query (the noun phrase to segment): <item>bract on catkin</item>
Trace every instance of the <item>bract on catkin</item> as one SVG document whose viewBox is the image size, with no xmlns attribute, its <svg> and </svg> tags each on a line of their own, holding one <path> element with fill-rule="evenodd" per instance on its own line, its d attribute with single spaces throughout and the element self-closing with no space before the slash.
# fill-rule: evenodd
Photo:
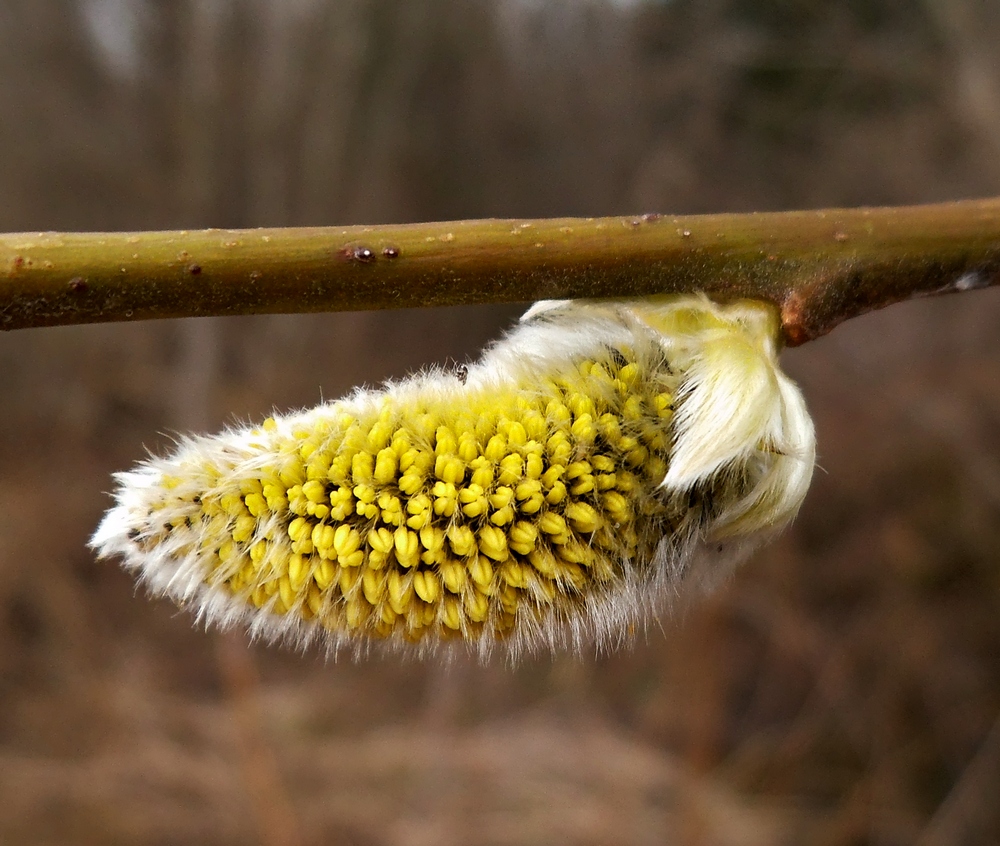
<svg viewBox="0 0 1000 846">
<path fill-rule="evenodd" d="M 253 635 L 362 653 L 376 643 L 428 653 L 446 642 L 463 642 L 483 658 L 498 647 L 512 655 L 548 648 L 614 645 L 628 637 L 688 586 L 714 580 L 736 559 L 791 521 L 805 495 L 814 463 L 814 431 L 799 390 L 777 367 L 779 321 L 772 306 L 747 300 L 720 306 L 701 296 L 672 296 L 643 301 L 542 302 L 530 309 L 517 328 L 460 374 L 436 369 L 306 411 L 269 418 L 261 426 L 184 439 L 172 456 L 151 459 L 117 476 L 116 501 L 90 542 L 101 556 L 119 556 L 154 593 L 167 595 L 211 623 L 248 626 Z"/>
</svg>

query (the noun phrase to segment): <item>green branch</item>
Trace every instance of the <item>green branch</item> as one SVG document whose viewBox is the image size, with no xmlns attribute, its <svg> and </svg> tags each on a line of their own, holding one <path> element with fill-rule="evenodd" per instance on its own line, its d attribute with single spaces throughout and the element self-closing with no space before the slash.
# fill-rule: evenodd
<svg viewBox="0 0 1000 846">
<path fill-rule="evenodd" d="M 487 220 L 421 224 L 314 228 L 116 233 L 27 233 L 0 235 L 0 328 L 10 329 L 84 323 L 218 315 L 306 312 L 529 301 L 548 298 L 639 297 L 663 293 L 703 291 L 719 298 L 749 297 L 769 301 L 781 308 L 786 339 L 793 346 L 821 336 L 848 318 L 915 296 L 960 291 L 1000 284 L 1000 198 L 911 207 L 673 217 L 665 215 L 587 219 Z"/>
</svg>

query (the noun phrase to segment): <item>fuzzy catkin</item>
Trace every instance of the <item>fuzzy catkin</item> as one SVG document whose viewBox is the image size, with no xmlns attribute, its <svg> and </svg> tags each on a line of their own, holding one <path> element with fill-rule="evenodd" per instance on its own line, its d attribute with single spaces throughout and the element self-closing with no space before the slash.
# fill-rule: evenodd
<svg viewBox="0 0 1000 846">
<path fill-rule="evenodd" d="M 156 594 L 165 594 L 211 623 L 246 624 L 254 635 L 362 653 L 376 643 L 428 653 L 444 642 L 464 642 L 482 657 L 501 646 L 512 655 L 541 648 L 610 646 L 628 637 L 690 583 L 712 581 L 731 562 L 792 520 L 808 488 L 814 460 L 814 431 L 799 391 L 777 367 L 778 323 L 773 307 L 747 300 L 720 306 L 701 296 L 673 296 L 638 302 L 544 302 L 532 307 L 515 330 L 460 374 L 437 369 L 300 413 L 269 418 L 261 426 L 183 440 L 174 454 L 117 475 L 116 503 L 90 542 L 101 556 L 118 555 Z"/>
</svg>

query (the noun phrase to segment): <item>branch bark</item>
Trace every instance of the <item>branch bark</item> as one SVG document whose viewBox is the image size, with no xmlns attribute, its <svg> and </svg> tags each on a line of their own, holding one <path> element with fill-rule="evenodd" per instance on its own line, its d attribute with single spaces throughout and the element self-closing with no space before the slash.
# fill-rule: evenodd
<svg viewBox="0 0 1000 846">
<path fill-rule="evenodd" d="M 917 296 L 963 291 L 1000 284 L 1000 198 L 908 207 L 689 216 L 646 215 L 630 217 L 529 220 L 487 220 L 416 224 L 314 228 L 113 233 L 27 233 L 0 235 L 0 328 L 9 329 L 85 323 L 219 315 L 307 312 L 530 301 L 549 298 L 638 297 L 699 290 L 721 299 L 748 297 L 772 302 L 781 310 L 786 341 L 793 346 L 817 338 L 851 317 Z"/>
</svg>

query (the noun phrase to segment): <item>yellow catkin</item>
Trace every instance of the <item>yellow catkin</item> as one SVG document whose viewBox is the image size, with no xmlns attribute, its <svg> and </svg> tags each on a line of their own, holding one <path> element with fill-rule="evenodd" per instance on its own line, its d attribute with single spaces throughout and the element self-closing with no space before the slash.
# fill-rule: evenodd
<svg viewBox="0 0 1000 846">
<path fill-rule="evenodd" d="M 425 401 L 418 390 L 333 403 L 292 419 L 271 418 L 250 433 L 253 445 L 227 451 L 191 448 L 183 453 L 183 469 L 160 475 L 154 496 L 145 491 L 135 505 L 122 493 L 119 500 L 128 517 L 127 540 L 102 541 L 100 530 L 94 542 L 104 552 L 123 552 L 155 584 L 148 562 L 172 563 L 182 548 L 199 550 L 183 559 L 197 582 L 187 593 L 208 590 L 209 614 L 223 617 L 240 604 L 262 610 L 258 629 L 267 634 L 267 618 L 282 618 L 284 632 L 295 632 L 295 619 L 310 632 L 327 632 L 337 647 L 346 639 L 428 644 L 461 635 L 485 648 L 516 634 L 522 647 L 554 621 L 570 632 L 592 602 L 652 580 L 663 538 L 696 536 L 715 509 L 746 494 L 740 473 L 718 474 L 719 482 L 677 492 L 663 488 L 676 435 L 674 428 L 683 375 L 651 331 L 631 343 L 600 343 L 555 370 L 488 382 L 462 389 L 453 375 L 438 374 L 450 387 L 438 400 L 431 384 Z M 714 330 L 718 306 L 706 317 Z"/>
</svg>

